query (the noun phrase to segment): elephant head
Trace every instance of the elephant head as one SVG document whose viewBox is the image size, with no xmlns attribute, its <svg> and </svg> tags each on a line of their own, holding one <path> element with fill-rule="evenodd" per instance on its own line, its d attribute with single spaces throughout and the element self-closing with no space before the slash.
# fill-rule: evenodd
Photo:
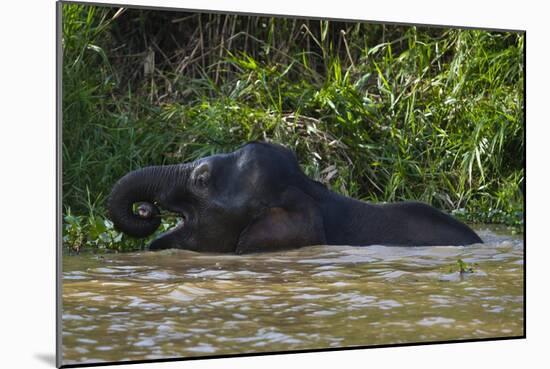
<svg viewBox="0 0 550 369">
<path fill-rule="evenodd" d="M 245 252 L 287 248 L 325 242 L 322 218 L 316 203 L 305 189 L 320 185 L 303 174 L 293 152 L 281 146 L 259 142 L 251 142 L 232 153 L 215 155 L 184 164 L 148 167 L 128 173 L 114 185 L 108 203 L 109 214 L 116 228 L 134 237 L 145 237 L 151 235 L 160 225 L 160 208 L 179 214 L 182 220 L 179 225 L 154 240 L 148 247 L 152 250 L 175 248 L 211 252 Z M 136 204 L 141 204 L 136 213 Z"/>
</svg>

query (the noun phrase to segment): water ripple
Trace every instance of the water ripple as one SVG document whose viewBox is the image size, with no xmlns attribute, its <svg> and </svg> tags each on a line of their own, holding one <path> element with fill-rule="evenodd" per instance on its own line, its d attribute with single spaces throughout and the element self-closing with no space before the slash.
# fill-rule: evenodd
<svg viewBox="0 0 550 369">
<path fill-rule="evenodd" d="M 287 350 L 441 340 L 523 335 L 523 245 L 521 238 L 484 227 L 480 233 L 486 244 L 457 247 L 385 247 L 316 246 L 281 252 L 238 256 L 234 255 L 203 254 L 180 250 L 106 255 L 103 259 L 85 255 L 63 258 L 63 338 L 65 363 L 79 363 L 267 351 Z M 465 273 L 457 270 L 458 258 L 469 265 L 473 272 Z"/>
</svg>

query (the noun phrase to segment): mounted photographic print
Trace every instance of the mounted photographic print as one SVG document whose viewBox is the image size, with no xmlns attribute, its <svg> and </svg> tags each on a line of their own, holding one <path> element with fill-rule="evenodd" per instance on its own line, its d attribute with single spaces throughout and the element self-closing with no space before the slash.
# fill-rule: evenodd
<svg viewBox="0 0 550 369">
<path fill-rule="evenodd" d="M 58 366 L 221 357 L 525 337 L 524 238 L 525 154 L 524 83 L 525 32 L 376 22 L 61 2 L 58 7 Z"/>
</svg>

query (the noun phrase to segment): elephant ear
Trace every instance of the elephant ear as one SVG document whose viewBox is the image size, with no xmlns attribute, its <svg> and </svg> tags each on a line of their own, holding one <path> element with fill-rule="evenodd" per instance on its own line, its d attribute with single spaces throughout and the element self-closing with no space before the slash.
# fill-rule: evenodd
<svg viewBox="0 0 550 369">
<path fill-rule="evenodd" d="M 280 201 L 265 209 L 249 223 L 240 235 L 235 252 L 239 254 L 252 252 L 269 251 L 297 248 L 302 246 L 324 244 L 326 243 L 323 221 L 321 213 L 315 201 L 308 195 L 296 187 L 290 187 L 282 193 Z"/>
</svg>

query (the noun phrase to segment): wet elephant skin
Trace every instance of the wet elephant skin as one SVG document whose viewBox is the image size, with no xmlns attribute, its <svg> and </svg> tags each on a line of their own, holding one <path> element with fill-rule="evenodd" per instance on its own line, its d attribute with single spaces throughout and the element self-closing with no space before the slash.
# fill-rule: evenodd
<svg viewBox="0 0 550 369">
<path fill-rule="evenodd" d="M 262 142 L 251 142 L 231 153 L 209 156 L 190 163 L 148 167 L 128 173 L 113 186 L 108 205 L 110 217 L 118 229 L 134 237 L 148 237 L 160 226 L 161 209 L 180 215 L 182 220 L 178 226 L 156 238 L 148 247 L 152 250 L 175 248 L 206 252 L 247 253 L 288 249 L 320 244 L 365 246 L 370 245 L 428 246 L 433 245 L 466 245 L 482 242 L 478 235 L 467 226 L 454 218 L 426 204 L 418 202 L 403 202 L 387 204 L 373 204 L 357 200 L 335 193 L 322 184 L 306 176 L 301 169 L 294 152 L 280 145 Z M 142 204 L 137 213 L 135 204 Z"/>
</svg>

